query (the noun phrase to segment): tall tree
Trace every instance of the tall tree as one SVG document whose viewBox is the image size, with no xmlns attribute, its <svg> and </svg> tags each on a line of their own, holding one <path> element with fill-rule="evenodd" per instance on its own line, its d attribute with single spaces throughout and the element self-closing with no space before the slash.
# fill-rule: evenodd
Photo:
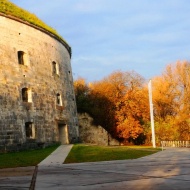
<svg viewBox="0 0 190 190">
<path fill-rule="evenodd" d="M 74 81 L 74 88 L 76 99 L 77 106 L 77 110 L 79 113 L 82 112 L 88 112 L 90 102 L 89 101 L 89 88 L 84 78 L 78 78 L 78 79 Z"/>
<path fill-rule="evenodd" d="M 102 110 L 105 109 L 106 117 L 105 115 L 104 119 L 108 117 L 112 124 L 112 128 L 116 133 L 119 138 L 126 139 L 132 138 L 135 139 L 143 132 L 143 126 L 145 122 L 149 116 L 148 111 L 148 103 L 147 94 L 145 94 L 145 90 L 143 85 L 144 79 L 138 74 L 134 72 L 125 72 L 117 71 L 100 81 L 93 84 L 93 93 L 95 93 L 106 97 L 109 101 L 108 105 L 105 106 L 105 104 L 99 105 Z M 111 120 L 109 116 L 112 116 Z"/>
<path fill-rule="evenodd" d="M 120 98 L 116 103 L 117 112 L 116 113 L 118 134 L 121 138 L 128 139 L 130 138 L 135 139 L 141 134 L 144 132 L 144 126 L 147 121 L 149 117 L 148 100 L 148 96 L 147 89 L 145 89 L 143 85 L 144 83 L 144 79 L 138 74 L 134 72 L 126 72 L 125 75 L 126 76 L 125 80 L 126 80 L 124 84 L 125 84 L 124 92 Z"/>
<path fill-rule="evenodd" d="M 83 112 L 87 112 L 94 118 L 94 122 L 99 125 L 103 126 L 112 136 L 117 137 L 121 139 L 130 139 L 128 138 L 136 139 L 139 135 L 143 133 L 145 124 L 149 116 L 148 106 L 148 102 L 147 89 L 143 87 L 144 79 L 140 75 L 134 72 L 125 72 L 117 71 L 100 81 L 92 83 L 89 85 L 87 85 L 84 79 L 78 79 L 75 83 L 75 91 L 77 103 L 78 110 Z"/>
<path fill-rule="evenodd" d="M 153 95 L 155 111 L 155 119 L 157 123 L 157 127 L 156 132 L 159 139 L 166 140 L 184 140 L 189 138 L 189 124 L 190 102 L 190 64 L 187 62 L 178 62 L 167 66 L 165 71 L 161 76 L 154 79 L 153 87 Z"/>
</svg>

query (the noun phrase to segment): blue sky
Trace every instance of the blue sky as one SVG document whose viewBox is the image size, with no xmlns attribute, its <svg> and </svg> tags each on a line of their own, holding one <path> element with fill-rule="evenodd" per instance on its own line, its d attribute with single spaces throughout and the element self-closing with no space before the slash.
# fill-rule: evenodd
<svg viewBox="0 0 190 190">
<path fill-rule="evenodd" d="M 69 44 L 72 48 L 72 61 L 71 59 L 73 74 L 74 78 L 81 77 L 85 78 L 89 82 L 102 79 L 117 70 L 128 71 L 134 70 L 147 79 L 160 75 L 166 66 L 179 60 L 190 60 L 190 0 L 55 0 L 51 1 L 39 0 L 11 0 L 12 2 L 36 15 L 47 24 L 54 28 Z"/>
</svg>

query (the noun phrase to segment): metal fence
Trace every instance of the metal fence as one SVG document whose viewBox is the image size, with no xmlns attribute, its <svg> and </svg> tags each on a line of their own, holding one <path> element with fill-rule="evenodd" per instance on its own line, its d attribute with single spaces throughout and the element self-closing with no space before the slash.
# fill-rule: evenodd
<svg viewBox="0 0 190 190">
<path fill-rule="evenodd" d="M 161 141 L 161 146 L 164 147 L 185 147 L 190 148 L 190 141 Z"/>
</svg>

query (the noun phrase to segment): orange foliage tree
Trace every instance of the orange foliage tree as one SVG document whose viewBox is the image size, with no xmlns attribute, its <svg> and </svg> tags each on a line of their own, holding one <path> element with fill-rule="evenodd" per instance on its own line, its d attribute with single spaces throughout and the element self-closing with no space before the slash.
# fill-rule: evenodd
<svg viewBox="0 0 190 190">
<path fill-rule="evenodd" d="M 149 109 L 147 85 L 145 86 L 145 80 L 138 74 L 134 72 L 125 72 L 117 71 L 100 81 L 94 82 L 89 85 L 87 85 L 84 79 L 80 78 L 74 82 L 78 111 L 81 112 L 88 112 L 94 119 L 95 123 L 105 128 L 112 136 L 117 137 L 122 140 L 126 140 L 135 142 L 139 139 L 141 144 L 143 140 L 141 137 L 146 136 L 150 142 L 151 136 L 149 117 Z M 185 61 L 183 62 L 178 62 L 174 64 L 168 65 L 162 75 L 153 79 L 153 101 L 154 107 L 155 129 L 157 142 L 161 140 L 190 140 L 190 63 Z"/>
<path fill-rule="evenodd" d="M 120 97 L 116 103 L 116 109 L 117 129 L 119 137 L 126 139 L 137 139 L 137 137 L 144 132 L 144 126 L 147 121 L 149 117 L 148 100 L 148 94 L 146 88 L 144 88 L 143 83 L 144 85 L 144 80 L 141 76 L 134 72 L 127 72 L 129 73 L 125 73 L 126 77 L 124 92 L 121 97 Z"/>
<path fill-rule="evenodd" d="M 96 123 L 101 125 L 109 132 L 115 137 L 122 139 L 137 139 L 144 131 L 144 126 L 147 121 L 149 117 L 148 100 L 148 94 L 147 89 L 143 87 L 144 79 L 140 75 L 134 72 L 125 72 L 117 71 L 100 81 L 92 83 L 88 86 L 88 105 L 90 109 L 85 109 L 94 119 Z M 79 82 L 74 81 L 78 84 Z"/>
<path fill-rule="evenodd" d="M 189 140 L 190 124 L 190 68 L 190 64 L 187 62 L 178 62 L 174 64 L 167 66 L 165 71 L 162 76 L 158 77 L 153 80 L 153 96 L 155 112 L 156 130 L 156 135 L 159 140 Z"/>
</svg>

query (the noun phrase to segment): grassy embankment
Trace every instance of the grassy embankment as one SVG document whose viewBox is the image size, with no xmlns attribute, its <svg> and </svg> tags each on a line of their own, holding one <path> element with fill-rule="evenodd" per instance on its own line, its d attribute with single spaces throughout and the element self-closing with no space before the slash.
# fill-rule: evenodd
<svg viewBox="0 0 190 190">
<path fill-rule="evenodd" d="M 60 38 L 64 41 L 65 41 L 54 29 L 47 25 L 42 21 L 35 15 L 17 6 L 8 0 L 0 0 L 0 12 L 6 14 L 6 15 L 10 15 L 18 18 L 29 23 L 44 29 L 54 34 Z"/>
<path fill-rule="evenodd" d="M 18 152 L 6 153 L 0 153 L 0 168 L 7 168 L 22 167 L 31 166 L 35 166 L 39 163 L 55 150 L 59 145 L 56 145 L 42 149 L 34 150 L 30 150 Z"/>
<path fill-rule="evenodd" d="M 134 159 L 150 155 L 157 152 L 161 150 L 160 148 L 156 148 L 156 149 L 150 147 L 142 146 L 92 146 L 80 144 L 74 146 L 73 147 L 66 159 L 64 163 L 74 163 L 87 162 L 104 161 L 117 160 Z"/>
</svg>

